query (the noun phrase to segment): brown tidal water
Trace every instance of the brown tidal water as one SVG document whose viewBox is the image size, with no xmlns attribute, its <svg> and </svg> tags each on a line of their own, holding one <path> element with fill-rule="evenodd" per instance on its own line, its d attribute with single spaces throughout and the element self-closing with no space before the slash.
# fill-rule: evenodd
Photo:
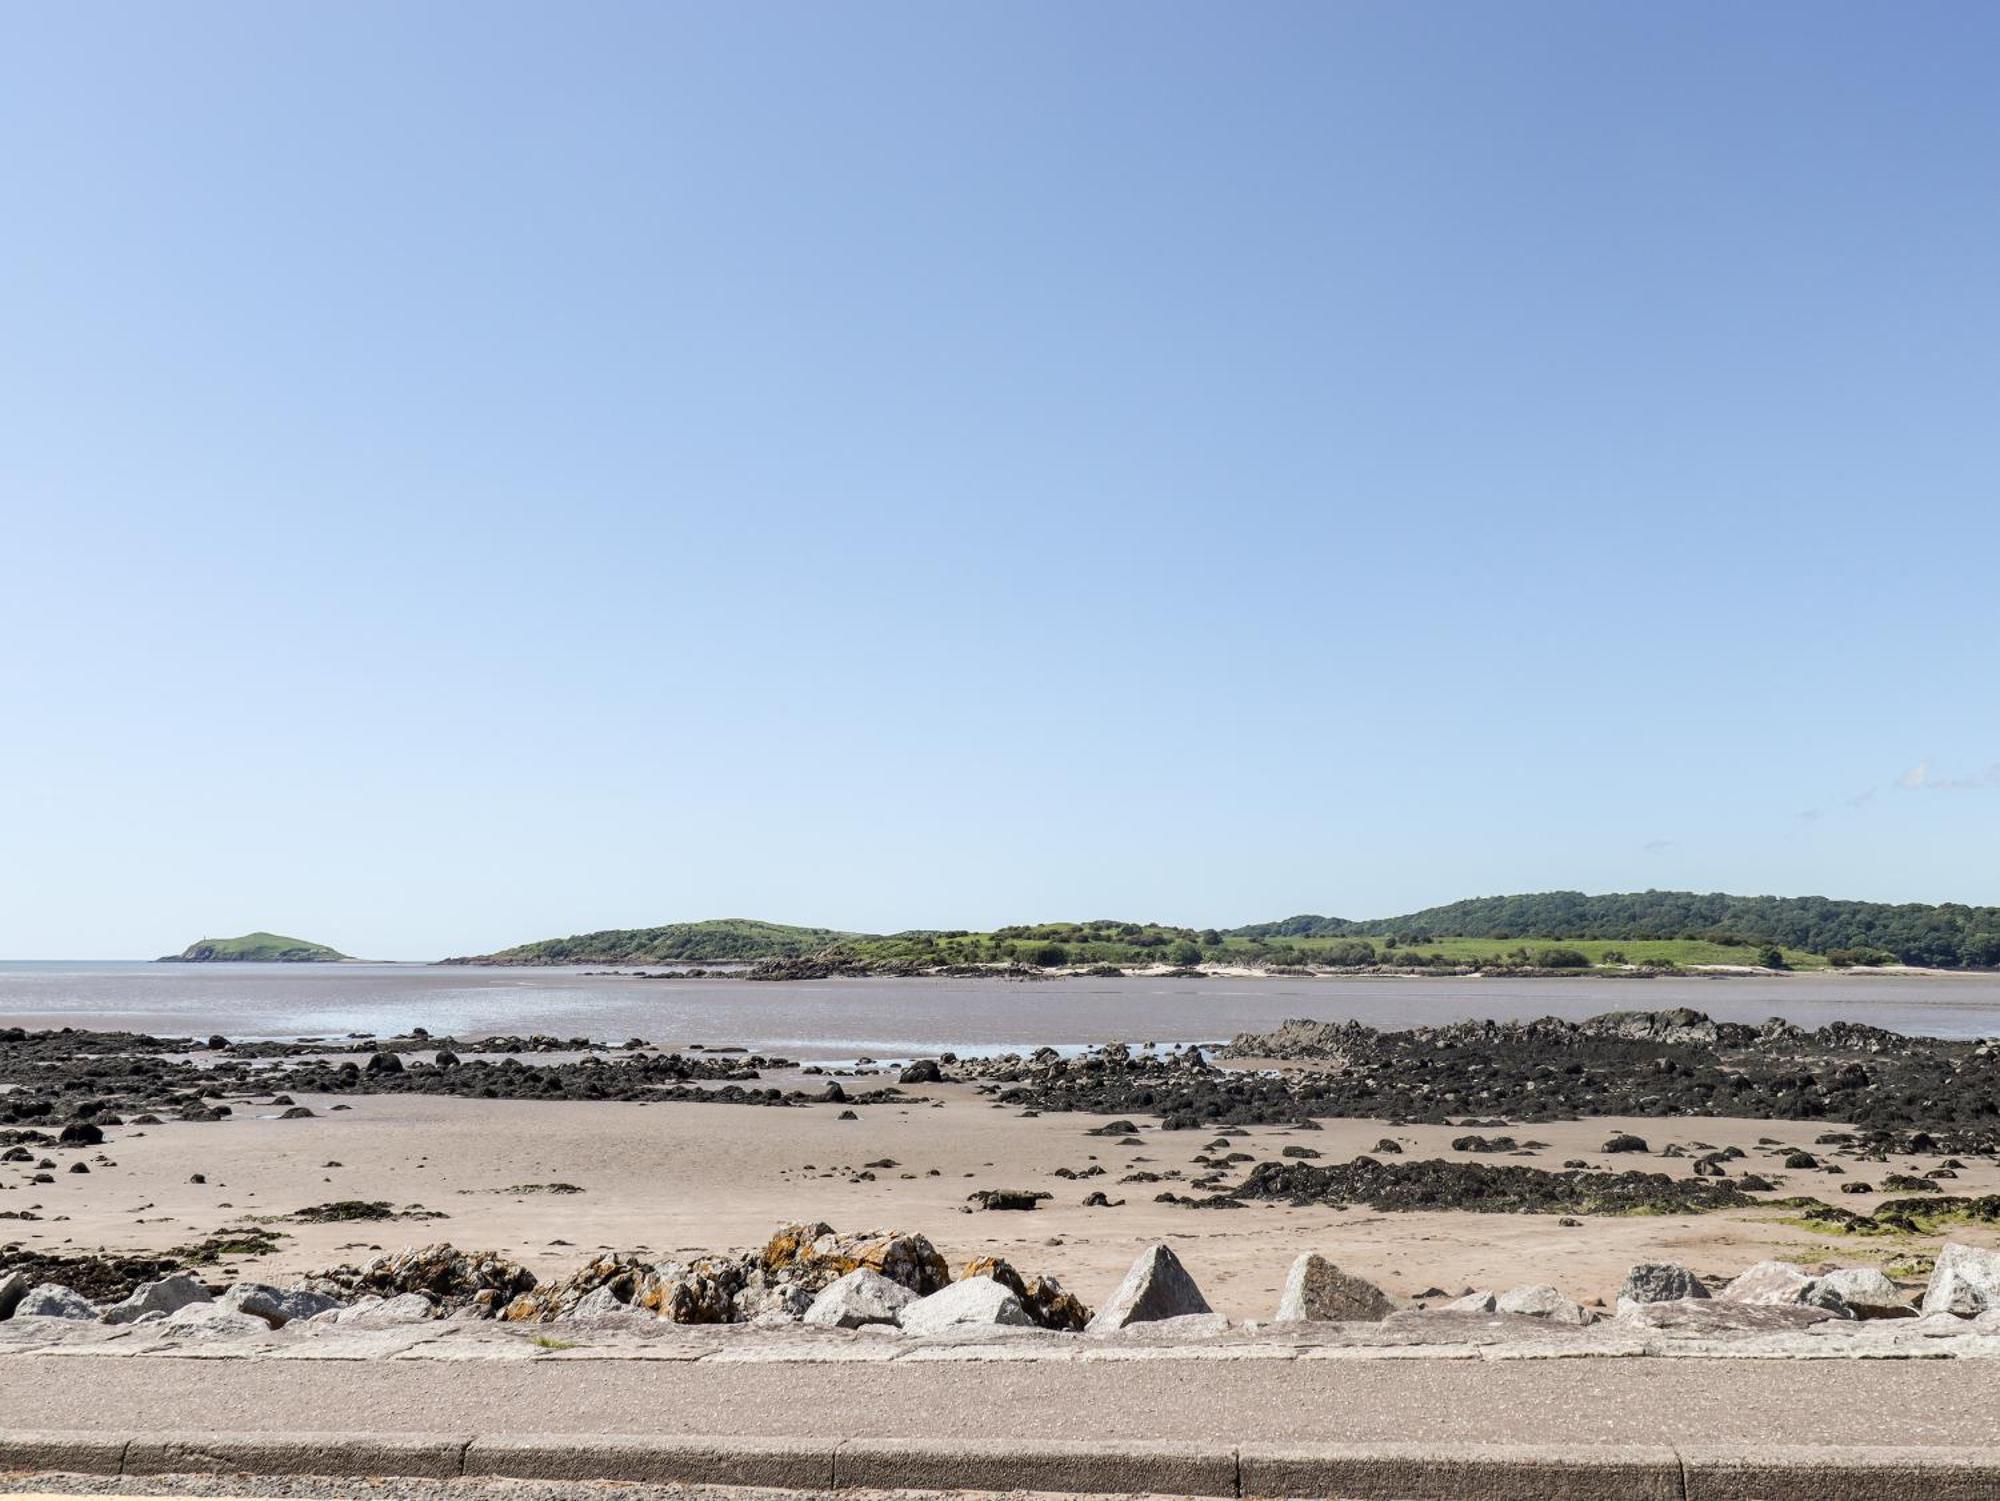
<svg viewBox="0 0 2000 1501">
<path fill-rule="evenodd" d="M 1445 978 L 1063 979 L 1050 981 L 865 979 L 773 984 L 726 980 L 649 980 L 568 970 L 374 964 L 280 965 L 36 961 L 0 963 L 0 1025 L 86 1027 L 239 1038 L 394 1034 L 418 1026 L 458 1037 L 535 1032 L 618 1041 L 635 1036 L 663 1044 L 735 1045 L 809 1059 L 896 1058 L 939 1051 L 986 1052 L 1119 1041 L 1207 1041 L 1273 1026 L 1286 1018 L 1353 1019 L 1386 1029 L 1477 1018 L 1586 1017 L 1610 1010 L 1689 1006 L 1721 1019 L 1755 1022 L 1778 1016 L 1808 1028 L 1839 1020 L 1946 1037 L 2000 1036 L 2000 975 L 1866 975 L 1634 980 Z"/>
</svg>

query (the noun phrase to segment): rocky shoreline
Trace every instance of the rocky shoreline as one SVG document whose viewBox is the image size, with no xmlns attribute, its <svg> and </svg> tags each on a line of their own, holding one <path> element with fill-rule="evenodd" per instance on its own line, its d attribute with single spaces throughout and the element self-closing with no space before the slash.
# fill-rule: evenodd
<svg viewBox="0 0 2000 1501">
<path fill-rule="evenodd" d="M 1359 1117 L 1434 1123 L 1478 1115 L 1529 1123 L 1589 1116 L 1728 1116 L 1800 1121 L 1839 1121 L 1879 1133 L 1920 1129 L 1941 1134 L 1965 1150 L 1988 1150 L 2000 1140 L 2000 1044 L 1906 1035 L 1842 1022 L 1808 1031 L 1777 1019 L 1758 1027 L 1714 1021 L 1698 1011 L 1614 1012 L 1585 1021 L 1468 1022 L 1387 1032 L 1353 1022 L 1290 1021 L 1273 1034 L 1241 1034 L 1217 1055 L 1238 1068 L 1217 1068 L 1199 1048 L 1135 1050 L 1118 1043 L 1069 1059 L 1048 1048 L 1033 1055 L 961 1064 L 958 1073 L 999 1083 L 1003 1102 L 1044 1110 L 1158 1114 L 1170 1125 L 1307 1123 L 1316 1118 Z"/>
<path fill-rule="evenodd" d="M 1847 1123 L 1883 1141 L 1922 1130 L 1954 1150 L 1989 1151 L 2000 1139 L 2000 1043 L 1913 1036 L 1841 1022 L 1809 1031 L 1779 1020 L 1748 1027 L 1685 1010 L 1611 1013 L 1585 1021 L 1469 1022 L 1388 1032 L 1352 1022 L 1291 1021 L 1272 1033 L 1239 1035 L 1212 1060 L 1200 1048 L 1106 1045 L 1069 1058 L 1048 1047 L 1022 1057 L 922 1059 L 874 1091 L 772 1089 L 766 1074 L 823 1072 L 782 1058 L 723 1050 L 664 1051 L 636 1038 L 615 1044 L 582 1038 L 506 1037 L 463 1042 L 418 1031 L 403 1037 L 242 1043 L 109 1032 L 0 1030 L 0 1128 L 98 1119 L 109 1113 L 209 1110 L 232 1095 L 428 1093 L 495 1099 L 650 1099 L 765 1104 L 888 1100 L 896 1087 L 958 1080 L 990 1086 L 1001 1103 L 1040 1110 L 1156 1115 L 1171 1128 L 1265 1124 L 1309 1125 L 1314 1119 L 1363 1117 L 1424 1124 L 1490 1115 L 1527 1123 L 1591 1116 L 1723 1116 Z M 864 1062 L 849 1075 L 879 1073 Z"/>
<path fill-rule="evenodd" d="M 14 1331 L 88 1323 L 132 1327 L 185 1338 L 260 1335 L 289 1325 L 376 1328 L 444 1320 L 544 1326 L 621 1319 L 653 1324 L 879 1330 L 923 1337 L 1018 1329 L 1097 1337 L 1149 1324 L 1183 1337 L 1218 1336 L 1238 1327 L 1213 1311 L 1193 1276 L 1169 1244 L 1149 1245 L 1095 1310 L 1046 1275 L 1024 1275 L 1002 1258 L 975 1256 L 954 1273 L 926 1235 L 897 1231 L 844 1234 L 814 1222 L 783 1226 L 756 1250 L 663 1263 L 623 1252 L 594 1257 L 565 1279 L 546 1284 L 506 1257 L 436 1244 L 327 1269 L 284 1287 L 246 1280 L 213 1285 L 183 1270 L 125 1285 L 99 1281 L 88 1289 L 47 1279 L 47 1264 L 0 1264 L 0 1319 Z M 1409 1314 L 1500 1315 L 1582 1328 L 1609 1319 L 1645 1329 L 1684 1328 L 1711 1334 L 1799 1331 L 1824 1322 L 1919 1319 L 1975 1322 L 1983 1333 L 2000 1321 L 2000 1252 L 1949 1242 L 1921 1285 L 1897 1281 L 1876 1267 L 1759 1262 L 1715 1286 L 1677 1262 L 1644 1262 L 1628 1270 L 1612 1308 L 1592 1307 L 1546 1284 L 1429 1292 L 1405 1303 L 1311 1251 L 1293 1261 L 1271 1319 L 1248 1324 L 1379 1323 Z"/>
</svg>

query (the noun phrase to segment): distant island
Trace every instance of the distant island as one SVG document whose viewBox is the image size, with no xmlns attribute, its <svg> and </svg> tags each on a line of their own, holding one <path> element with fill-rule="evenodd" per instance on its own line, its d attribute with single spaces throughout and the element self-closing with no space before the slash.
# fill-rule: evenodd
<svg viewBox="0 0 2000 1501">
<path fill-rule="evenodd" d="M 1944 969 L 2000 967 L 2000 908 L 1661 891 L 1598 895 L 1563 891 L 1477 898 L 1394 917 L 1360 920 L 1308 915 L 1232 928 L 1197 928 L 1103 919 L 972 930 L 915 930 L 891 934 L 865 934 L 744 919 L 722 919 L 552 938 L 445 963 L 515 965 L 749 964 L 769 978 L 802 978 L 817 974 L 919 974 L 1015 966 L 1031 968 L 1241 966 L 1262 969 L 1369 969 L 1504 972 L 1670 971 L 1683 968 L 1827 969 L 1903 965 Z"/>
<path fill-rule="evenodd" d="M 157 962 L 269 962 L 294 963 L 335 962 L 346 960 L 348 956 L 328 946 L 262 931 L 231 938 L 197 940 L 177 955 L 163 955 Z"/>
</svg>

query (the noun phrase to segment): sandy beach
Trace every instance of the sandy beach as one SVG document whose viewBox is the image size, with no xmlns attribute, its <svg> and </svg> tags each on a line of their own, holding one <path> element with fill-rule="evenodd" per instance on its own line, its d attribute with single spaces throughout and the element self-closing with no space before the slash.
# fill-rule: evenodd
<svg viewBox="0 0 2000 1501">
<path fill-rule="evenodd" d="M 1153 1202 L 1161 1189 L 1184 1191 L 1215 1131 L 1165 1131 L 1143 1119 L 1136 1147 L 1086 1134 L 1106 1117 L 1001 1109 L 968 1085 L 925 1086 L 906 1104 L 862 1106 L 846 1121 L 831 1104 L 779 1109 L 711 1104 L 493 1101 L 428 1095 L 300 1096 L 315 1118 L 287 1120 L 244 1106 L 231 1121 L 113 1127 L 90 1159 L 91 1171 L 33 1185 L 25 1163 L 0 1168 L 0 1212 L 30 1210 L 40 1219 L 0 1225 L 25 1251 L 166 1250 L 230 1226 L 260 1221 L 286 1237 L 277 1253 L 234 1266 L 231 1273 L 279 1281 L 385 1249 L 440 1241 L 507 1254 L 545 1278 L 564 1275 L 600 1248 L 671 1256 L 760 1245 L 779 1223 L 821 1219 L 842 1230 L 897 1229 L 926 1233 L 955 1266 L 974 1255 L 1001 1255 L 1026 1270 L 1052 1272 L 1089 1303 L 1106 1295 L 1141 1246 L 1160 1239 L 1174 1244 L 1218 1310 L 1238 1319 L 1269 1316 L 1290 1259 L 1313 1248 L 1405 1299 L 1436 1289 L 1552 1282 L 1581 1300 L 1610 1299 L 1630 1264 L 1661 1258 L 1724 1277 L 1766 1256 L 1876 1264 L 1936 1247 L 1915 1237 L 1838 1237 L 1784 1223 L 1783 1210 L 1751 1209 L 1688 1215 L 1589 1216 L 1568 1227 L 1551 1214 L 1405 1213 L 1255 1203 L 1221 1213 Z M 1780 1169 L 1776 1147 L 1807 1147 L 1834 1124 L 1709 1118 L 1594 1119 L 1512 1128 L 1520 1140 L 1547 1143 L 1511 1160 L 1554 1170 L 1567 1160 L 1688 1175 L 1693 1161 L 1657 1155 L 1670 1142 L 1737 1148 L 1785 1194 L 1811 1193 L 1864 1213 L 1887 1195 L 1838 1195 L 1839 1177 Z M 1264 1162 L 1297 1145 L 1345 1161 L 1393 1135 L 1409 1159 L 1473 1159 L 1449 1146 L 1464 1128 L 1328 1119 L 1318 1131 L 1256 1126 L 1232 1135 L 1228 1149 Z M 383 1200 L 447 1217 L 313 1225 L 289 1218 L 301 1208 L 341 1200 Z M 1053 1195 L 1034 1212 L 965 1211 L 970 1192 L 1019 1187 Z M 1965 1195 L 2000 1191 L 2000 1165 L 1973 1158 L 1950 1188 Z M 1652 1154 L 1604 1156 L 1598 1148 L 1621 1129 L 1647 1138 Z M 1941 1159 L 1911 1155 L 1859 1171 L 1922 1173 Z M 1952 1237 L 1992 1245 L 1991 1227 L 1967 1226 Z M 1123 1207 L 1082 1207 L 1096 1189 Z M 1133 1172 L 1163 1174 L 1161 1182 L 1119 1182 Z M 565 1183 L 582 1192 L 520 1190 Z"/>
</svg>

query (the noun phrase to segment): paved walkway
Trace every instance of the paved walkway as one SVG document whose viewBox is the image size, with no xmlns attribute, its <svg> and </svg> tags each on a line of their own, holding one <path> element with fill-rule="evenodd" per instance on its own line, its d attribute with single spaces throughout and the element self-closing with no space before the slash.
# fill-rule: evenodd
<svg viewBox="0 0 2000 1501">
<path fill-rule="evenodd" d="M 1641 1444 L 1667 1442 L 2000 1447 L 1995 1365 L 1983 1361 L 1574 1359 L 1503 1361 L 1432 1359 L 1187 1360 L 1167 1356 L 1106 1363 L 1017 1362 L 979 1363 L 585 1360 L 166 1361 L 20 1354 L 0 1361 L 0 1430 L 88 1430 L 133 1433 L 350 1429 L 382 1433 L 558 1433 L 840 1438 L 1249 1441 Z"/>
</svg>

